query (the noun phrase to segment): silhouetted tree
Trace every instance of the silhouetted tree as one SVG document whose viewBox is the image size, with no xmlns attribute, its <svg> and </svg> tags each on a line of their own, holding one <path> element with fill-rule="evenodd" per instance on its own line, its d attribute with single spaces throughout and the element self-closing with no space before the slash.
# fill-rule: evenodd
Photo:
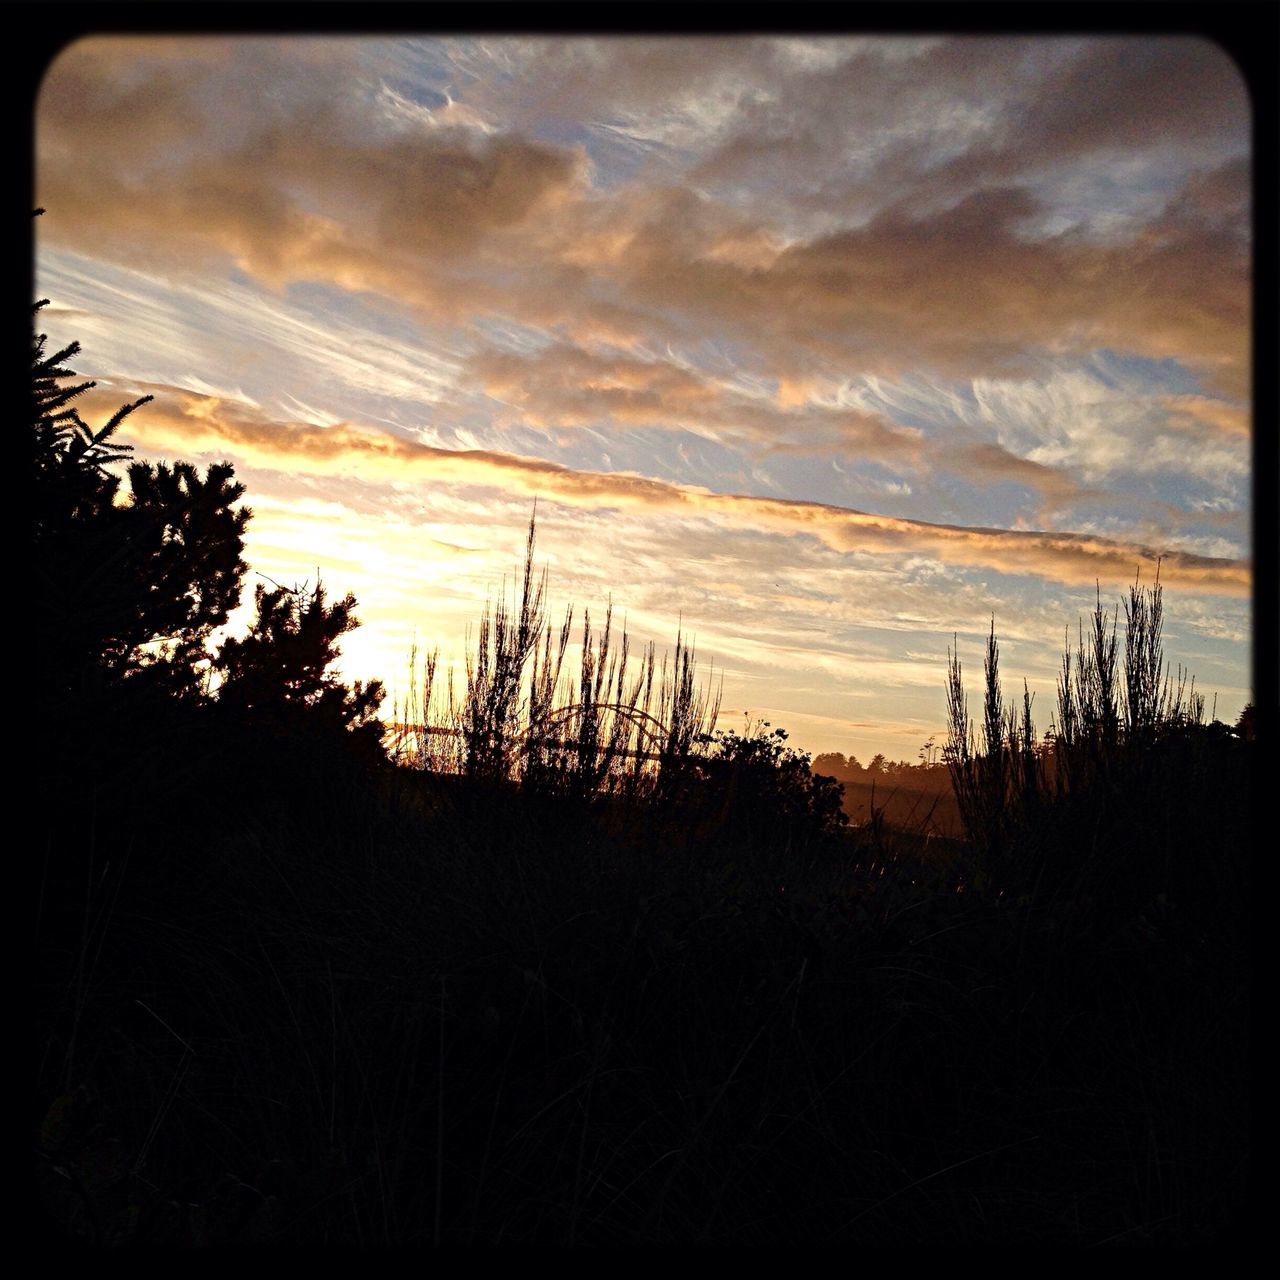
<svg viewBox="0 0 1280 1280">
<path fill-rule="evenodd" d="M 203 479 L 191 464 L 133 463 L 127 467 L 127 487 L 110 467 L 126 458 L 131 449 L 111 439 L 126 417 L 153 397 L 125 404 L 96 432 L 83 419 L 73 402 L 95 383 L 62 384 L 76 375 L 63 363 L 80 350 L 76 342 L 49 356 L 43 334 L 33 336 L 31 397 L 30 460 L 32 602 L 28 616 L 39 689 L 47 716 L 64 713 L 66 704 L 145 670 L 172 692 L 197 691 L 208 639 L 238 601 L 245 565 L 241 555 L 248 509 L 233 507 L 244 493 L 228 463 L 212 465 Z"/>
<path fill-rule="evenodd" d="M 226 640 L 213 663 L 222 680 L 218 693 L 219 706 L 235 720 L 288 736 L 353 733 L 368 751 L 377 752 L 383 729 L 376 715 L 385 693 L 380 681 L 343 685 L 331 668 L 340 656 L 338 639 L 358 627 L 353 594 L 329 605 L 322 582 L 313 588 L 255 587 L 256 616 L 247 636 Z"/>
<path fill-rule="evenodd" d="M 313 591 L 257 588 L 257 616 L 249 634 L 211 654 L 210 639 L 239 601 L 246 567 L 242 554 L 249 509 L 235 505 L 245 493 L 227 462 L 210 465 L 203 476 L 190 462 L 128 462 L 131 447 L 113 439 L 125 419 L 153 397 L 124 404 L 97 430 L 84 421 L 76 402 L 96 384 L 76 379 L 68 363 L 80 350 L 78 342 L 49 353 L 46 335 L 33 333 L 28 450 L 31 588 L 27 624 L 41 786 L 58 786 L 67 769 L 91 767 L 90 791 L 167 794 L 179 801 L 217 754 L 246 753 L 249 735 L 311 740 L 328 753 L 382 760 L 378 707 L 384 694 L 378 681 L 346 687 L 331 673 L 339 637 L 357 626 L 353 596 L 329 605 L 320 584 Z M 215 679 L 220 686 L 215 721 L 210 718 Z"/>
<path fill-rule="evenodd" d="M 1234 727 L 1235 735 L 1245 741 L 1253 741 L 1255 737 L 1256 714 L 1254 705 L 1251 701 L 1243 708 Z"/>
<path fill-rule="evenodd" d="M 33 333 L 29 422 L 26 437 L 30 510 L 24 664 L 33 702 L 33 780 L 37 794 L 59 793 L 61 812 L 89 820 L 104 802 L 113 806 L 121 831 L 142 819 L 158 821 L 170 802 L 178 805 L 201 769 L 202 734 L 197 711 L 205 701 L 209 638 L 238 601 L 243 573 L 243 532 L 250 512 L 235 505 L 244 492 L 227 463 L 212 465 L 203 476 L 189 463 L 125 463 L 131 449 L 113 439 L 120 425 L 150 396 L 125 404 L 97 429 L 87 424 L 75 402 L 95 384 L 75 380 L 68 363 L 80 349 L 76 342 L 49 354 L 45 335 Z M 79 781 L 69 792 L 65 780 L 73 774 Z"/>
<path fill-rule="evenodd" d="M 850 771 L 856 770 L 860 767 L 855 759 L 838 752 L 820 753 L 813 758 L 811 767 L 815 773 L 836 777 L 846 776 Z"/>
</svg>

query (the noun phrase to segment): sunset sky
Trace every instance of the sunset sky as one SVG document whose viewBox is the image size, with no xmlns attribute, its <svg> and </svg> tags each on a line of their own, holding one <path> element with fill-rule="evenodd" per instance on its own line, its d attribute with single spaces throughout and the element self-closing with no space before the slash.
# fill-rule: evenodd
<svg viewBox="0 0 1280 1280">
<path fill-rule="evenodd" d="M 954 632 L 973 688 L 993 613 L 1009 692 L 1027 676 L 1040 730 L 1048 726 L 1064 633 L 1101 593 L 1107 605 L 1163 555 L 1167 657 L 1190 668 L 1220 718 L 1232 722 L 1250 696 L 1250 124 L 1247 92 L 1231 61 L 1211 43 L 1183 38 L 299 38 L 98 38 L 73 45 L 52 65 L 39 98 L 36 135 L 37 287 L 51 344 L 83 343 L 75 370 L 100 382 L 84 412 L 93 421 L 144 392 L 156 395 L 122 433 L 142 457 L 233 462 L 253 511 L 245 554 L 253 570 L 288 585 L 321 575 L 333 595 L 355 592 L 364 626 L 344 641 L 343 671 L 403 691 L 412 643 L 462 667 L 467 630 L 517 567 L 533 502 L 555 619 L 567 604 L 626 620 L 631 639 L 671 647 L 679 625 L 723 686 L 722 727 L 741 728 L 744 712 L 785 727 L 800 748 L 910 759 L 945 725 L 944 668 Z"/>
</svg>

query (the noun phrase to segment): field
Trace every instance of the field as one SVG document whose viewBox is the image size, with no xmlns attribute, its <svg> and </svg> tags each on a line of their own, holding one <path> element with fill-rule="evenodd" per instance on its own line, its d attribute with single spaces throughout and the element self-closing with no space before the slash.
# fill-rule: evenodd
<svg viewBox="0 0 1280 1280">
<path fill-rule="evenodd" d="M 844 1243 L 1202 1243 L 1230 1231 L 1246 1200 L 1250 1148 L 1247 752 L 1229 740 L 1193 755 L 1203 793 L 1156 790 L 1129 803 L 1064 810 L 1021 833 L 1016 865 L 991 863 L 975 845 L 897 829 L 887 820 L 855 828 L 726 804 L 715 770 L 664 798 L 596 799 L 401 769 L 373 785 L 350 774 L 280 766 L 265 801 L 195 824 L 183 804 L 150 821 L 135 798 L 52 813 L 39 961 L 38 1175 L 49 1238 L 87 1244 Z"/>
</svg>

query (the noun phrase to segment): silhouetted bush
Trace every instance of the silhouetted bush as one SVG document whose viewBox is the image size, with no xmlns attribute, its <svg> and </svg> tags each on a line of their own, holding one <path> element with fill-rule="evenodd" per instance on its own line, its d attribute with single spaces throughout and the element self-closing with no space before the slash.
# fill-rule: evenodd
<svg viewBox="0 0 1280 1280">
<path fill-rule="evenodd" d="M 1247 816 L 1250 761 L 1240 737 L 1219 724 L 1204 724 L 1204 700 L 1181 667 L 1174 676 L 1162 655 L 1163 601 L 1159 578 L 1150 589 L 1135 583 L 1124 602 L 1125 635 L 1122 659 L 1116 633 L 1119 607 L 1108 616 L 1099 599 L 1073 650 L 1068 642 L 1057 684 L 1056 722 L 1038 743 L 1029 692 L 1017 703 L 1002 700 L 994 622 L 987 644 L 983 725 L 979 742 L 969 719 L 959 658 L 951 654 L 947 680 L 949 735 L 945 755 L 980 875 L 1010 893 L 1097 895 L 1104 911 L 1122 915 L 1177 883 L 1182 902 L 1197 898 L 1194 882 L 1216 856 L 1208 851 L 1221 842 L 1221 829 Z M 1239 875 L 1238 842 L 1229 855 Z"/>
<path fill-rule="evenodd" d="M 212 663 L 221 680 L 217 695 L 219 725 L 251 741 L 259 758 L 266 754 L 267 775 L 279 783 L 301 770 L 315 769 L 325 760 L 350 770 L 383 762 L 383 727 L 376 714 L 384 695 L 381 682 L 356 682 L 348 688 L 331 670 L 340 656 L 338 640 L 357 626 L 354 595 L 328 605 L 321 582 L 313 588 L 255 587 L 256 616 L 246 636 L 226 640 Z"/>
<path fill-rule="evenodd" d="M 787 731 L 761 721 L 739 733 L 725 729 L 711 735 L 704 765 L 702 806 L 717 814 L 719 842 L 730 847 L 757 844 L 775 850 L 780 857 L 799 856 L 816 844 L 840 834 L 849 822 L 842 806 L 843 787 L 832 777 L 812 773 L 810 755 L 787 747 Z"/>
</svg>

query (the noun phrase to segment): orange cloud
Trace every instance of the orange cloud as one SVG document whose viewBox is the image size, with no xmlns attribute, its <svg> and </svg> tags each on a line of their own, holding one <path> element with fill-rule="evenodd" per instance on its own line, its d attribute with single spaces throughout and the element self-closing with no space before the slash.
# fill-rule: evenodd
<svg viewBox="0 0 1280 1280">
<path fill-rule="evenodd" d="M 791 245 L 766 269 L 753 271 L 679 250 L 679 239 L 654 226 L 631 259 L 627 282 L 637 297 L 676 306 L 692 316 L 709 314 L 743 340 L 767 316 L 769 338 L 793 356 L 807 349 L 835 361 L 855 353 L 864 369 L 889 371 L 928 364 L 958 375 L 1008 365 L 1032 347 L 1058 352 L 1087 351 L 1104 346 L 1154 357 L 1176 357 L 1244 397 L 1248 371 L 1249 288 L 1247 255 L 1207 227 L 1177 223 L 1156 226 L 1133 244 L 1100 245 L 1079 239 L 1028 240 L 1018 226 L 1039 208 L 1025 192 L 1009 189 L 978 193 L 943 211 L 919 218 L 904 209 L 889 210 L 865 226 Z"/>
<path fill-rule="evenodd" d="M 987 442 L 968 445 L 948 456 L 945 448 L 939 449 L 942 463 L 961 473 L 980 480 L 1011 482 L 1028 486 L 1041 495 L 1046 508 L 1060 508 L 1085 498 L 1099 496 L 1099 491 L 1079 484 L 1067 471 L 1018 456 L 997 444 Z"/>
<path fill-rule="evenodd" d="M 248 41 L 247 62 L 280 75 L 297 49 L 312 78 L 286 75 L 287 93 L 227 93 L 245 69 L 214 55 L 187 61 L 165 44 L 152 57 L 145 42 L 88 40 L 71 47 L 51 68 L 42 87 L 38 125 L 38 198 L 51 213 L 41 233 L 135 262 L 196 271 L 227 260 L 274 288 L 298 280 L 324 281 L 357 292 L 378 292 L 415 306 L 451 311 L 465 295 L 468 310 L 496 304 L 503 293 L 479 278 L 459 279 L 440 263 L 466 261 L 492 238 L 551 208 L 583 185 L 585 160 L 578 151 L 472 130 L 373 130 L 332 87 L 351 80 L 334 74 L 338 51 L 322 44 L 318 66 L 307 66 L 308 41 L 275 49 Z M 207 111 L 210 98 L 220 102 L 217 114 Z"/>
<path fill-rule="evenodd" d="M 197 271 L 230 262 L 271 287 L 312 280 L 394 300 L 433 320 L 500 314 L 586 341 L 591 335 L 652 348 L 710 338 L 742 345 L 745 363 L 790 384 L 819 362 L 868 373 L 928 368 L 961 375 L 1007 370 L 1029 351 L 1083 353 L 1101 347 L 1182 361 L 1237 400 L 1248 394 L 1249 252 L 1239 233 L 1240 160 L 1191 180 L 1162 216 L 1115 243 L 1071 235 L 1035 240 L 1025 226 L 1046 211 L 1018 175 L 1031 161 L 1009 104 L 993 138 L 969 137 L 958 158 L 940 166 L 900 139 L 900 154 L 913 169 L 865 221 L 850 223 L 866 202 L 852 187 L 823 206 L 824 229 L 790 240 L 767 220 L 678 180 L 659 186 L 646 173 L 620 188 L 596 189 L 583 151 L 521 136 L 462 127 L 414 128 L 360 116 L 359 77 L 337 57 L 297 72 L 294 45 L 256 49 L 257 73 L 274 68 L 281 91 L 234 93 L 244 75 L 234 59 L 149 57 L 138 42 L 87 41 L 70 49 L 51 69 L 41 97 L 37 198 L 50 211 L 37 232 L 119 258 Z M 1026 128 L 1048 148 L 1036 163 L 1106 144 L 1107 134 L 1145 146 L 1163 118 L 1192 138 L 1216 137 L 1242 118 L 1236 99 L 1216 111 L 1209 89 L 1235 74 L 1222 56 L 1186 41 L 1148 52 L 1105 43 L 1057 62 L 1033 95 Z M 683 84 L 701 54 L 741 73 L 786 65 L 786 50 L 728 44 L 603 51 L 601 64 L 618 66 L 618 87 L 642 95 L 639 65 Z M 916 83 L 934 63 L 958 86 L 977 75 L 966 59 L 993 67 L 999 52 L 950 43 L 894 68 L 858 54 L 860 67 L 892 84 Z M 843 73 L 835 67 L 827 80 L 799 77 L 793 88 L 821 82 L 833 93 Z M 1071 101 L 1059 102 L 1043 88 L 1056 74 Z M 916 198 L 915 180 L 934 182 L 928 199 Z M 1138 110 L 1142 85 L 1158 109 Z M 1171 67 L 1185 76 L 1179 90 L 1165 76 Z M 787 139 L 777 138 L 772 153 L 785 158 Z"/>
<path fill-rule="evenodd" d="M 1172 548 L 1140 546 L 1090 535 L 956 526 L 879 515 L 824 504 L 721 493 L 632 474 L 574 470 L 553 462 L 495 451 L 442 449 L 344 423 L 325 428 L 269 420 L 245 405 L 174 389 L 158 389 L 157 401 L 128 418 L 129 437 L 151 454 L 224 454 L 253 467 L 384 481 L 413 479 L 495 487 L 587 508 L 616 507 L 714 518 L 738 526 L 789 535 L 806 534 L 841 552 L 903 557 L 924 555 L 970 569 L 1040 576 L 1073 585 L 1130 580 L 1141 564 L 1162 556 L 1162 581 L 1189 591 L 1245 597 L 1251 589 L 1249 562 L 1195 555 Z M 101 412 L 119 403 L 120 392 L 99 389 L 86 399 L 86 412 Z"/>
<path fill-rule="evenodd" d="M 1162 405 L 1169 410 L 1173 422 L 1199 428 L 1208 427 L 1213 431 L 1229 438 L 1246 437 L 1251 433 L 1252 417 L 1249 406 L 1197 395 L 1169 395 L 1161 398 Z"/>
<path fill-rule="evenodd" d="M 764 398 L 667 360 L 647 359 L 556 344 L 528 356 L 484 350 L 469 361 L 465 370 L 490 395 L 511 405 L 513 410 L 497 420 L 500 424 L 548 427 L 602 426 L 609 424 L 654 426 L 703 432 L 722 440 L 737 440 L 766 446 L 770 452 L 820 452 L 861 449 L 881 459 L 918 456 L 919 432 L 896 425 L 873 412 L 808 404 L 792 384 L 783 396 Z"/>
</svg>

